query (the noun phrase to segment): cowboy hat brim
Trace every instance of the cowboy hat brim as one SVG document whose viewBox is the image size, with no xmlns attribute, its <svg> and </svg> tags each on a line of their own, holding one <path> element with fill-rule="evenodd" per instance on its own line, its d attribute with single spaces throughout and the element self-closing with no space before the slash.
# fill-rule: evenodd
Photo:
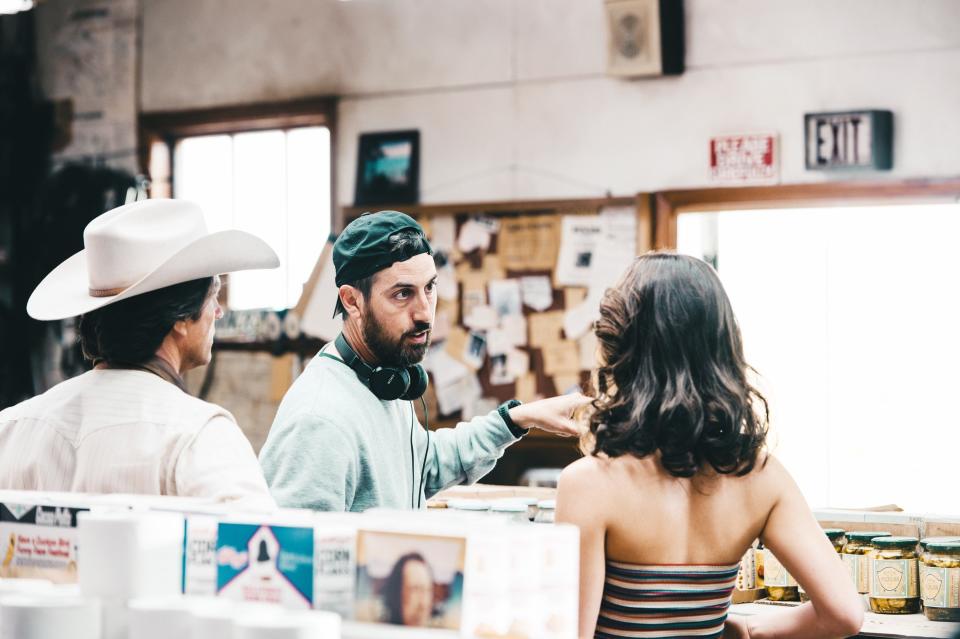
<svg viewBox="0 0 960 639">
<path fill-rule="evenodd" d="M 225 230 L 198 238 L 167 259 L 139 280 L 115 295 L 104 297 L 93 296 L 89 292 L 86 250 L 82 250 L 61 263 L 42 280 L 28 300 L 27 311 L 32 318 L 39 320 L 58 320 L 80 315 L 134 296 L 195 279 L 244 270 L 275 268 L 279 266 L 279 258 L 266 242 L 252 234 L 237 230 Z"/>
</svg>

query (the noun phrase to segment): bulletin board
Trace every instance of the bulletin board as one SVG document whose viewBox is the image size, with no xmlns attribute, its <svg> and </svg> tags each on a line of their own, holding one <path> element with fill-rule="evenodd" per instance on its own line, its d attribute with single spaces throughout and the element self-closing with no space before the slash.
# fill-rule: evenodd
<svg viewBox="0 0 960 639">
<path fill-rule="evenodd" d="M 649 249 L 652 235 L 649 198 L 644 195 L 635 197 L 556 201 L 399 207 L 420 221 L 434 249 L 438 269 L 437 308 L 431 350 L 423 362 L 431 377 L 426 399 L 432 425 L 442 425 L 484 413 L 511 398 L 528 401 L 585 388 L 595 361 L 596 344 L 592 326 L 603 290 L 612 285 L 636 255 Z M 344 219 L 350 221 L 364 212 L 361 208 L 344 209 Z"/>
</svg>

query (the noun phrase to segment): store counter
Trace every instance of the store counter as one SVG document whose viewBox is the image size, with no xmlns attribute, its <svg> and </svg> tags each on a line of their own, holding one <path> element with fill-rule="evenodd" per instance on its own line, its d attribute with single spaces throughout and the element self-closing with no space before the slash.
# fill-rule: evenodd
<svg viewBox="0 0 960 639">
<path fill-rule="evenodd" d="M 864 624 L 858 637 L 870 637 L 925 639 L 952 639 L 960 630 L 960 624 L 929 621 L 923 614 L 899 615 L 883 615 L 865 611 Z M 731 605 L 730 614 L 741 616 L 749 616 L 769 614 L 777 607 L 788 607 L 800 605 L 796 603 L 764 601 Z"/>
</svg>

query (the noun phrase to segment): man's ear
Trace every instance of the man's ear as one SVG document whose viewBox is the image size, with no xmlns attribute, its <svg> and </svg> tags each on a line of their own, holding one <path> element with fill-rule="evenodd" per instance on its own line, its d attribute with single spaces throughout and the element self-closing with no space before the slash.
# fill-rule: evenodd
<svg viewBox="0 0 960 639">
<path fill-rule="evenodd" d="M 363 296 L 360 290 L 348 284 L 345 284 L 339 287 L 338 293 L 340 301 L 346 311 L 348 316 L 355 319 L 360 319 L 362 315 L 364 302 Z"/>
<path fill-rule="evenodd" d="M 171 334 L 175 337 L 183 338 L 187 337 L 187 320 L 177 320 L 171 329 Z"/>
</svg>

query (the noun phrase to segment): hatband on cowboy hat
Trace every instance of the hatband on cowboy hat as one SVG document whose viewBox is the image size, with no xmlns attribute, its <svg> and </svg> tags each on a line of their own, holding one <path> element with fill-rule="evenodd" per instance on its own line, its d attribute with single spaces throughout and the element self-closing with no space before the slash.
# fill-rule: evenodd
<svg viewBox="0 0 960 639">
<path fill-rule="evenodd" d="M 27 313 L 37 320 L 56 320 L 80 315 L 131 297 L 187 281 L 237 271 L 278 267 L 280 259 L 267 243 L 252 234 L 237 230 L 228 230 L 212 233 L 207 232 L 202 210 L 194 202 L 172 199 L 154 199 L 135 202 L 110 210 L 91 221 L 84 230 L 84 249 L 64 261 L 46 276 L 33 292 L 27 303 Z"/>
</svg>

